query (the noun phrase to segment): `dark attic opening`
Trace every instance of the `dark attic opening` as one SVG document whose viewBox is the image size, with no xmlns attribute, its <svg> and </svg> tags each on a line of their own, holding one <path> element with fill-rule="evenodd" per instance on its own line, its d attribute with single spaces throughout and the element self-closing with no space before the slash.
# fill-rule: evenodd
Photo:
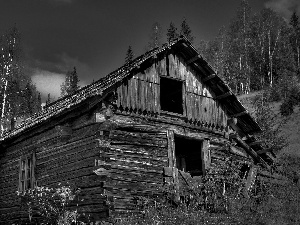
<svg viewBox="0 0 300 225">
<path fill-rule="evenodd" d="M 160 77 L 160 98 L 161 110 L 179 114 L 183 114 L 183 96 L 182 92 L 183 90 L 182 85 L 183 87 L 183 82 L 178 80 L 166 78 L 164 77 Z"/>
<path fill-rule="evenodd" d="M 201 154 L 202 148 L 202 141 L 200 140 L 190 139 L 182 137 L 175 136 L 175 148 L 176 168 L 178 169 L 191 174 L 191 176 L 199 176 L 204 174 L 203 171 L 202 152 Z"/>
</svg>

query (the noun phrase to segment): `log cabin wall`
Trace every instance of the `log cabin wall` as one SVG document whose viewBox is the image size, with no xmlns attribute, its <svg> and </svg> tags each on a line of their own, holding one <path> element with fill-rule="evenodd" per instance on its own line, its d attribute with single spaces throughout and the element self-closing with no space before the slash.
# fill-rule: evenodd
<svg viewBox="0 0 300 225">
<path fill-rule="evenodd" d="M 153 129 L 153 126 L 143 126 L 143 128 L 134 125 L 130 127 L 120 127 L 114 130 L 107 132 L 104 131 L 100 142 L 106 147 L 102 148 L 97 159 L 97 170 L 96 174 L 103 180 L 103 187 L 105 190 L 105 195 L 108 196 L 108 203 L 110 211 L 109 215 L 117 216 L 123 213 L 133 212 L 137 210 L 137 196 L 150 196 L 158 193 L 163 184 L 163 168 L 168 166 L 168 157 L 166 132 L 157 129 Z"/>
<path fill-rule="evenodd" d="M 160 76 L 172 78 L 183 81 L 183 115 L 189 123 L 199 124 L 199 125 L 222 130 L 227 127 L 227 116 L 223 108 L 214 98 L 214 94 L 207 85 L 201 81 L 201 72 L 194 70 L 191 66 L 187 65 L 181 57 L 172 53 L 163 55 L 159 55 L 155 58 L 151 59 L 153 63 L 149 63 L 139 69 L 129 78 L 117 88 L 117 99 L 116 106 L 123 111 L 128 111 L 160 115 L 161 111 L 160 98 Z"/>
<path fill-rule="evenodd" d="M 176 146 L 174 142 L 174 135 L 189 139 L 202 141 L 209 140 L 208 150 L 210 157 L 208 167 L 212 167 L 216 172 L 226 164 L 226 159 L 232 159 L 238 170 L 245 163 L 250 164 L 254 162 L 245 154 L 241 151 L 240 156 L 235 152 L 230 152 L 228 139 L 221 135 L 202 131 L 173 124 L 165 124 L 158 121 L 151 121 L 138 118 L 134 114 L 128 115 L 117 114 L 111 118 L 111 123 L 117 123 L 116 128 L 108 131 L 104 131 L 99 141 L 103 147 L 97 159 L 97 174 L 103 181 L 104 194 L 108 196 L 108 203 L 110 211 L 109 215 L 118 216 L 121 214 L 136 211 L 138 196 L 148 196 L 161 194 L 162 189 L 166 183 L 172 184 L 177 182 L 179 190 L 183 192 L 192 186 L 199 177 L 194 178 L 188 173 L 181 171 L 176 168 L 176 163 L 171 145 Z M 172 139 L 168 136 L 170 132 L 174 134 Z M 191 146 L 186 146 L 186 151 L 188 151 Z M 199 153 L 203 150 L 199 145 Z"/>
<path fill-rule="evenodd" d="M 93 171 L 95 167 L 95 159 L 102 147 L 103 146 L 99 146 L 99 128 L 100 124 L 94 123 L 94 118 L 91 117 L 91 113 L 80 116 L 67 124 L 62 124 L 36 135 L 16 143 L 12 143 L 6 150 L 2 152 L 0 159 L 0 220 L 0 224 L 7 224 L 7 221 L 19 223 L 28 221 L 28 212 L 23 211 L 20 200 L 16 193 L 19 188 L 20 157 L 30 154 L 35 154 L 35 167 L 34 171 L 36 184 L 39 186 L 54 187 L 60 183 L 69 182 L 82 190 L 78 197 L 84 201 L 76 202 L 80 211 L 90 215 L 90 218 L 95 221 L 108 216 L 108 208 L 104 201 L 108 200 L 103 195 L 103 182 Z"/>
</svg>

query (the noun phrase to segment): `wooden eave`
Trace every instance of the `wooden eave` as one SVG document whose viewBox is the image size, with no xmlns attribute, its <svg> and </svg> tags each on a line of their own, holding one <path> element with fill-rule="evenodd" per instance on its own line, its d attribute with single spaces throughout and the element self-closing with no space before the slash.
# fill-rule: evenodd
<svg viewBox="0 0 300 225">
<path fill-rule="evenodd" d="M 207 85 L 211 87 L 213 92 L 222 95 L 232 91 L 230 89 L 218 75 L 214 75 L 208 79 L 208 77 L 215 73 L 211 66 L 201 57 L 197 51 L 187 39 L 183 37 L 181 37 L 171 43 L 164 45 L 160 48 L 156 48 L 149 51 L 133 60 L 131 63 L 126 64 L 104 77 L 93 83 L 82 88 L 71 95 L 66 96 L 52 103 L 45 109 L 33 115 L 13 130 L 5 133 L 2 138 L 1 136 L 0 142 L 9 139 L 26 131 L 59 115 L 72 108 L 76 105 L 80 104 L 87 99 L 94 96 L 102 96 L 103 92 L 105 92 L 113 86 L 125 79 L 132 74 L 132 72 L 146 63 L 152 61 L 158 54 L 164 54 L 170 50 L 170 49 L 181 56 L 186 62 L 191 60 L 190 66 L 196 69 L 203 76 L 202 79 L 206 78 Z M 228 115 L 233 115 L 241 113 L 246 110 L 235 95 L 230 95 L 216 101 L 220 101 Z M 255 121 L 248 113 L 237 118 L 238 120 L 237 125 L 245 134 L 258 132 L 262 130 Z"/>
</svg>

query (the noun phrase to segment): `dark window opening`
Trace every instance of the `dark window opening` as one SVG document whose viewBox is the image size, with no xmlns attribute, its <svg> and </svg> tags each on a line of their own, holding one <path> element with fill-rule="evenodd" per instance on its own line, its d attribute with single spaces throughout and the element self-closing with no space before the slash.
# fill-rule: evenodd
<svg viewBox="0 0 300 225">
<path fill-rule="evenodd" d="M 183 114 L 183 96 L 182 92 L 183 92 L 182 87 L 183 83 L 184 82 L 176 80 L 162 77 L 160 79 L 160 98 L 161 110 L 180 114 Z"/>
<path fill-rule="evenodd" d="M 191 174 L 191 176 L 199 176 L 204 174 L 203 171 L 202 151 L 202 141 L 193 139 L 189 139 L 180 137 L 175 137 L 175 150 L 176 164 L 176 168 L 185 172 L 187 172 Z"/>
</svg>

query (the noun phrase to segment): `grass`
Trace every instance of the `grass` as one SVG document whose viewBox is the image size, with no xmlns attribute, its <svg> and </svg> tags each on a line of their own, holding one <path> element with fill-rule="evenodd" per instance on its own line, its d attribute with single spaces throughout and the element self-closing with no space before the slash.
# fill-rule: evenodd
<svg viewBox="0 0 300 225">
<path fill-rule="evenodd" d="M 282 130 L 282 134 L 287 138 L 289 145 L 283 149 L 281 153 L 278 155 L 280 158 L 280 155 L 285 154 L 296 155 L 300 157 L 300 109 L 299 107 L 295 107 L 294 111 L 291 115 L 286 118 L 287 120 L 285 124 L 283 125 Z M 242 95 L 238 96 L 238 98 L 249 112 L 251 113 L 254 111 L 253 107 L 251 103 L 253 100 L 260 92 L 254 92 L 247 95 Z M 274 112 L 275 113 L 279 115 L 280 113 L 279 109 L 282 102 L 273 102 L 269 104 L 271 108 Z M 280 119 L 285 119 L 284 117 L 280 116 Z"/>
</svg>

